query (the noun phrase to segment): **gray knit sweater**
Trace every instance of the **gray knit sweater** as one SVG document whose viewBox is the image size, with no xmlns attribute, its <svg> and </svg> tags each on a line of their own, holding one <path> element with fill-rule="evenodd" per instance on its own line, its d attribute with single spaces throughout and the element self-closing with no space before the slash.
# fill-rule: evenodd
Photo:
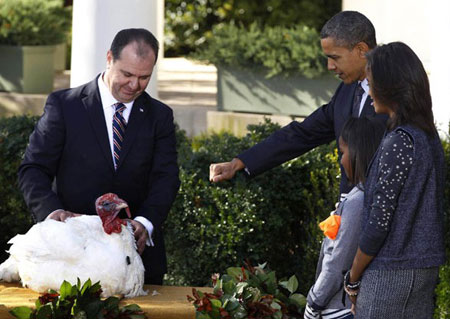
<svg viewBox="0 0 450 319">
<path fill-rule="evenodd" d="M 343 288 L 343 272 L 350 270 L 358 245 L 358 240 L 360 232 L 360 224 L 363 206 L 364 194 L 358 187 L 354 187 L 339 204 L 335 214 L 341 215 L 341 222 L 337 236 L 333 241 L 326 237 L 323 242 L 316 271 L 316 280 L 309 292 L 307 298 L 308 303 L 314 310 L 350 308 L 351 303 L 347 296 L 346 307 L 342 304 Z"/>
</svg>

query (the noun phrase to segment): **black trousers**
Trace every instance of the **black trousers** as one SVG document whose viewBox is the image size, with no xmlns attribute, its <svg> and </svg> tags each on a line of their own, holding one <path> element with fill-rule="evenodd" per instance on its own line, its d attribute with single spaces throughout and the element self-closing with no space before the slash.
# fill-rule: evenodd
<svg viewBox="0 0 450 319">
<path fill-rule="evenodd" d="M 152 274 L 148 274 L 150 275 L 145 275 L 144 284 L 149 285 L 161 285 L 163 284 L 163 280 L 164 274 L 158 275 Z"/>
</svg>

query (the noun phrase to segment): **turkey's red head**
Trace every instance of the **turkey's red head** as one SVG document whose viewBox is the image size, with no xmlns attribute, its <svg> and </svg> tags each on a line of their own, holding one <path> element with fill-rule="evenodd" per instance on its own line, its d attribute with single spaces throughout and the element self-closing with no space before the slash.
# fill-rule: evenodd
<svg viewBox="0 0 450 319">
<path fill-rule="evenodd" d="M 95 205 L 97 213 L 101 219 L 103 225 L 104 231 L 108 234 L 121 232 L 121 225 L 126 225 L 126 222 L 118 217 L 119 213 L 124 207 L 129 218 L 131 218 L 131 214 L 128 206 L 126 202 L 118 197 L 116 194 L 108 193 L 101 196 L 96 200 Z"/>
</svg>

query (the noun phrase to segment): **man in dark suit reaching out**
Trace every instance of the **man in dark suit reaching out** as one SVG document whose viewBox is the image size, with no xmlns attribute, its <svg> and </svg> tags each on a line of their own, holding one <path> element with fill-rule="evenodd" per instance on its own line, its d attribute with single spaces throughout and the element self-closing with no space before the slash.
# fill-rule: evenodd
<svg viewBox="0 0 450 319">
<path fill-rule="evenodd" d="M 368 95 L 369 90 L 365 72 L 366 60 L 365 54 L 376 46 L 375 30 L 371 22 L 361 13 L 353 11 L 343 11 L 332 17 L 324 26 L 321 31 L 321 45 L 324 53 L 328 59 L 328 69 L 333 72 L 342 80 L 330 102 L 317 109 L 302 122 L 293 121 L 256 145 L 240 154 L 230 162 L 211 164 L 210 169 L 210 179 L 214 182 L 231 179 L 237 171 L 244 169 L 249 176 L 254 176 L 301 155 L 318 146 L 339 138 L 340 132 L 346 120 L 352 116 L 378 116 L 382 122 L 386 120 L 385 116 L 375 115 L 371 99 Z M 346 193 L 353 187 L 348 184 L 346 175 L 341 165 L 341 182 L 340 189 L 341 193 Z"/>
<path fill-rule="evenodd" d="M 113 192 L 127 202 L 133 216 L 132 224 L 137 242 L 146 270 L 145 283 L 160 284 L 167 269 L 162 227 L 179 187 L 174 123 L 172 109 L 144 92 L 149 82 L 158 55 L 158 40 L 146 29 L 125 29 L 116 35 L 107 54 L 106 71 L 90 82 L 77 88 L 58 91 L 49 95 L 44 111 L 33 132 L 22 163 L 19 169 L 19 185 L 35 220 L 54 219 L 60 221 L 82 214 L 95 214 L 95 199 L 105 193 Z"/>
</svg>

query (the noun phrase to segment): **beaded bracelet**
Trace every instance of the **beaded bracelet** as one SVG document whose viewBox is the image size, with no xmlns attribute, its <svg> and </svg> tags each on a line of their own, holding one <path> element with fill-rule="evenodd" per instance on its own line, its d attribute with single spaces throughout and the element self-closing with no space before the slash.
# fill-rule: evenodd
<svg viewBox="0 0 450 319">
<path fill-rule="evenodd" d="M 344 278 L 344 287 L 351 290 L 358 290 L 360 287 L 361 282 L 360 280 L 355 282 L 350 282 L 350 270 L 349 270 L 345 273 Z"/>
<path fill-rule="evenodd" d="M 344 286 L 344 290 L 347 295 L 351 297 L 355 297 L 359 295 L 358 294 L 359 290 L 353 291 L 353 292 L 349 290 L 346 286 Z"/>
</svg>

